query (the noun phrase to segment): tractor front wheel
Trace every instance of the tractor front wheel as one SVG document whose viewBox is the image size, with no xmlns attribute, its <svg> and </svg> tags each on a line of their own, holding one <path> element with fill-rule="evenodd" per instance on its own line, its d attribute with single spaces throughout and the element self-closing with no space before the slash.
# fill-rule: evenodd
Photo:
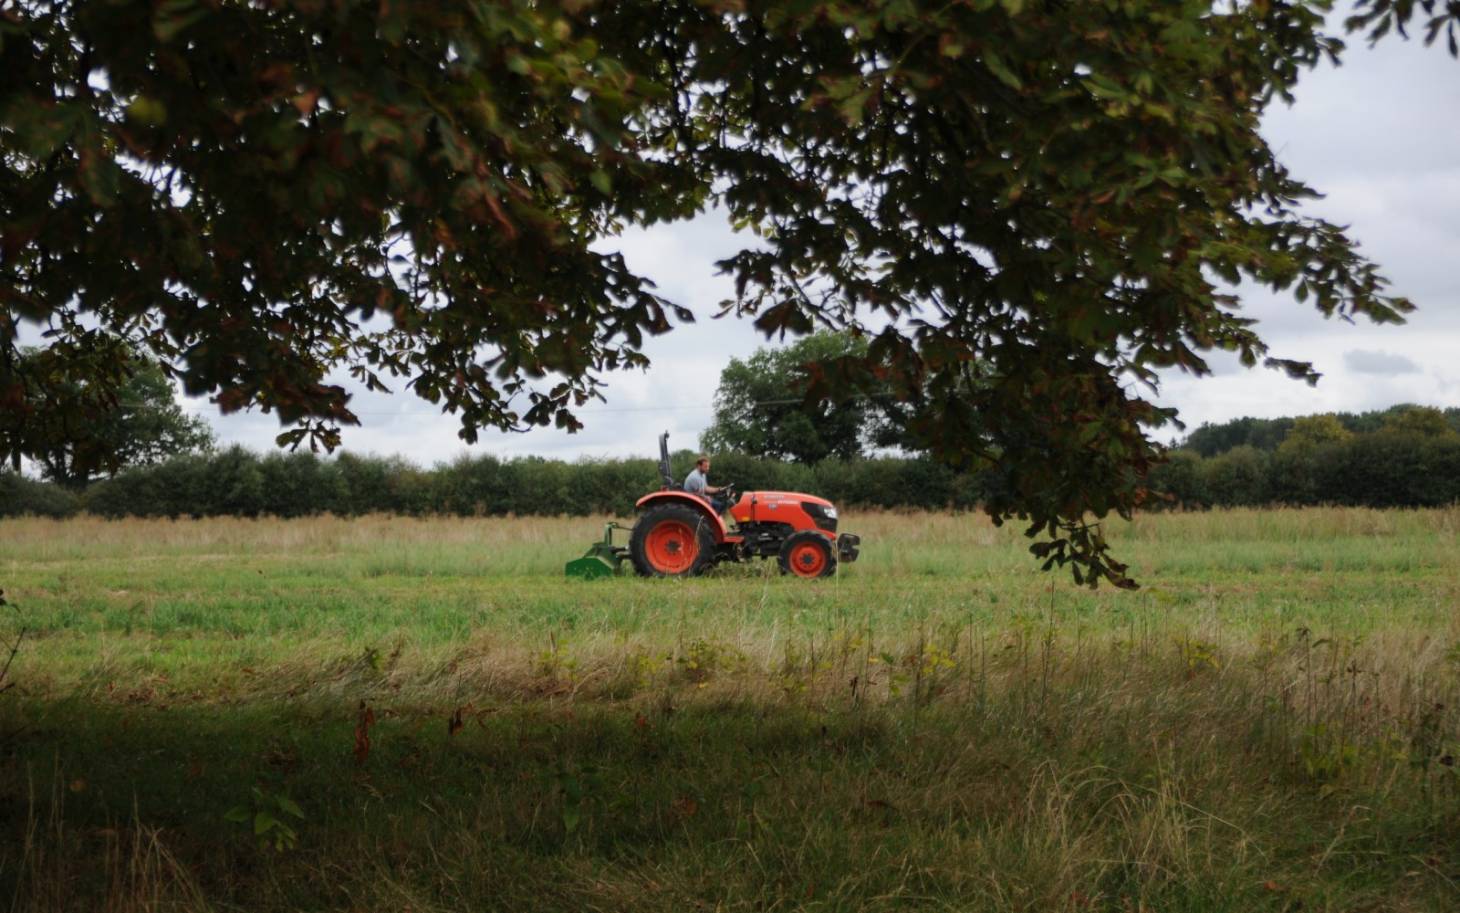
<svg viewBox="0 0 1460 913">
<path fill-rule="evenodd" d="M 695 576 L 707 569 L 712 562 L 715 549 L 715 538 L 709 518 L 690 507 L 672 504 L 652 508 L 642 514 L 632 531 L 629 545 L 630 553 L 636 572 L 643 576 Z"/>
<path fill-rule="evenodd" d="M 779 565 L 782 573 L 809 579 L 827 577 L 836 572 L 836 557 L 831 544 L 826 537 L 816 532 L 802 531 L 788 537 L 779 552 Z"/>
</svg>

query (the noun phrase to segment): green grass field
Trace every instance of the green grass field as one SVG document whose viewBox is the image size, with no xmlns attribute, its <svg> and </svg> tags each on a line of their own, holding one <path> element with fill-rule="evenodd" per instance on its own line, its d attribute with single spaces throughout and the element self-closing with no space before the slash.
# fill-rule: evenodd
<svg viewBox="0 0 1460 913">
<path fill-rule="evenodd" d="M 861 515 L 842 522 L 864 538 L 863 559 L 828 582 L 781 579 L 772 565 L 725 568 L 696 581 L 565 581 L 561 566 L 600 534 L 601 520 L 0 521 L 0 586 L 21 613 L 0 617 L 0 640 L 27 629 L 0 702 L 0 910 L 1021 910 L 1034 911 L 1459 910 L 1460 894 L 1460 509 L 1440 511 L 1305 510 L 1146 516 L 1109 532 L 1143 586 L 1138 592 L 1076 589 L 1062 573 L 1040 574 L 1018 529 L 995 529 L 982 516 Z"/>
</svg>

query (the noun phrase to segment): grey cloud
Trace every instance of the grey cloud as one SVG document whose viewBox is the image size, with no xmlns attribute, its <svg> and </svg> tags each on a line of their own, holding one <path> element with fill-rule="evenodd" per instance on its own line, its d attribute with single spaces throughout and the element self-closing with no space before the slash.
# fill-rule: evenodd
<svg viewBox="0 0 1460 913">
<path fill-rule="evenodd" d="M 1456 79 L 1455 61 L 1438 46 L 1427 48 L 1417 41 L 1388 40 L 1371 49 L 1356 41 L 1344 56 L 1344 65 L 1336 68 L 1325 64 L 1300 78 L 1294 106 L 1275 105 L 1265 117 L 1264 132 L 1299 178 L 1312 181 L 1321 192 L 1325 181 L 1342 175 L 1363 177 L 1388 171 L 1420 176 L 1429 170 L 1454 168 L 1453 150 L 1460 141 L 1460 120 L 1450 116 L 1460 102 L 1460 80 Z"/>
<path fill-rule="evenodd" d="M 1344 362 L 1346 367 L 1355 373 L 1388 376 L 1415 373 L 1420 373 L 1421 369 L 1414 361 L 1403 355 L 1377 350 L 1351 350 L 1344 353 Z"/>
</svg>

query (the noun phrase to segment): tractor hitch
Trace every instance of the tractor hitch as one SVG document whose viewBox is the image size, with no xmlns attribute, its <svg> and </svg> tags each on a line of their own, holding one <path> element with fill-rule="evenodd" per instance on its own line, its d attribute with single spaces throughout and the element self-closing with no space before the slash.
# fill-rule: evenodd
<svg viewBox="0 0 1460 913">
<path fill-rule="evenodd" d="M 854 562 L 858 558 L 860 550 L 860 536 L 848 533 L 843 533 L 837 539 L 837 545 L 838 559 L 842 562 Z"/>
<path fill-rule="evenodd" d="M 627 546 L 614 545 L 612 533 L 615 529 L 627 531 L 631 529 L 614 522 L 610 522 L 605 525 L 603 539 L 591 545 L 583 557 L 567 562 L 565 566 L 566 577 L 575 577 L 587 580 L 618 575 L 622 570 L 622 565 L 629 552 Z"/>
</svg>

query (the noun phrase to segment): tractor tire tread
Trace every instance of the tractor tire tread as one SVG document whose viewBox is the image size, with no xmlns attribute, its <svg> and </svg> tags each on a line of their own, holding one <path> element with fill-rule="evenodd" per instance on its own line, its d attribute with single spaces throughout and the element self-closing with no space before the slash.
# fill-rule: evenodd
<svg viewBox="0 0 1460 913">
<path fill-rule="evenodd" d="M 782 574 L 798 576 L 807 579 L 817 579 L 829 577 L 837 572 L 837 556 L 834 547 L 822 533 L 806 530 L 789 535 L 781 546 L 778 557 L 778 563 Z M 823 563 L 819 572 L 813 576 L 799 573 L 791 567 L 791 554 L 799 546 L 808 543 L 815 544 L 823 552 Z"/>
<path fill-rule="evenodd" d="M 686 577 L 701 575 L 715 563 L 716 541 L 710 520 L 700 512 L 691 507 L 678 504 L 664 504 L 648 508 L 642 513 L 632 529 L 629 542 L 629 552 L 632 563 L 637 575 L 647 577 Z M 660 522 L 672 520 L 684 523 L 695 530 L 698 547 L 698 551 L 690 568 L 679 574 L 666 573 L 655 568 L 650 562 L 646 553 L 646 541 L 651 530 Z"/>
</svg>

